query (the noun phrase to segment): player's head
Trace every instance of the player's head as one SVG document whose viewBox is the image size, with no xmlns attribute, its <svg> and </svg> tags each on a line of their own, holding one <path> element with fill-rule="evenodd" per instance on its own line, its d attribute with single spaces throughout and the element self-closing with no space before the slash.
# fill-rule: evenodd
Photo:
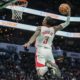
<svg viewBox="0 0 80 80">
<path fill-rule="evenodd" d="M 55 20 L 52 18 L 48 16 L 49 17 L 45 17 L 43 20 L 42 25 L 45 26 L 51 27 L 55 25 Z"/>
</svg>

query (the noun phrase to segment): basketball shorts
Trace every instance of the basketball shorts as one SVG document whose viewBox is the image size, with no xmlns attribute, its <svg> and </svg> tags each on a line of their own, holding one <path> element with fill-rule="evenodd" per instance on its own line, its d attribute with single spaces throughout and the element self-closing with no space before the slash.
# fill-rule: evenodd
<svg viewBox="0 0 80 80">
<path fill-rule="evenodd" d="M 55 61 L 52 53 L 52 49 L 47 48 L 43 47 L 38 47 L 36 50 L 36 55 L 35 58 L 36 56 L 35 61 L 36 66 L 35 64 L 37 70 L 37 68 L 45 67 L 47 62 L 50 62 L 55 63 Z"/>
</svg>

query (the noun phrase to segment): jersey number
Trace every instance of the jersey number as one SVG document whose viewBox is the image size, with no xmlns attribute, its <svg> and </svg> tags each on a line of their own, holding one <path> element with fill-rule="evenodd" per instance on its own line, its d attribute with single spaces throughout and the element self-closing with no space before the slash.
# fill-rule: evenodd
<svg viewBox="0 0 80 80">
<path fill-rule="evenodd" d="M 47 44 L 49 37 L 46 36 L 43 41 L 44 44 Z"/>
</svg>

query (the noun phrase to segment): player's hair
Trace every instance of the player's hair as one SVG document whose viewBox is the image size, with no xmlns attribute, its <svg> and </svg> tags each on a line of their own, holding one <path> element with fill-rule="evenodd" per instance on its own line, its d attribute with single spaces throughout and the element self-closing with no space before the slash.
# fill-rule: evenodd
<svg viewBox="0 0 80 80">
<path fill-rule="evenodd" d="M 54 19 L 48 16 L 47 18 L 46 16 L 47 25 L 54 26 L 56 22 Z"/>
</svg>

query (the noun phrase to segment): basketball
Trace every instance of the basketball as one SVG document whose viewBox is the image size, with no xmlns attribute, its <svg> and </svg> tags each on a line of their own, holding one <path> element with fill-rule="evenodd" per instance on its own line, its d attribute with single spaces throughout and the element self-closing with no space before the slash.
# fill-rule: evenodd
<svg viewBox="0 0 80 80">
<path fill-rule="evenodd" d="M 64 3 L 60 5 L 59 8 L 59 12 L 62 14 L 66 15 L 68 10 L 69 8 L 70 10 L 70 6 L 68 4 Z"/>
</svg>

